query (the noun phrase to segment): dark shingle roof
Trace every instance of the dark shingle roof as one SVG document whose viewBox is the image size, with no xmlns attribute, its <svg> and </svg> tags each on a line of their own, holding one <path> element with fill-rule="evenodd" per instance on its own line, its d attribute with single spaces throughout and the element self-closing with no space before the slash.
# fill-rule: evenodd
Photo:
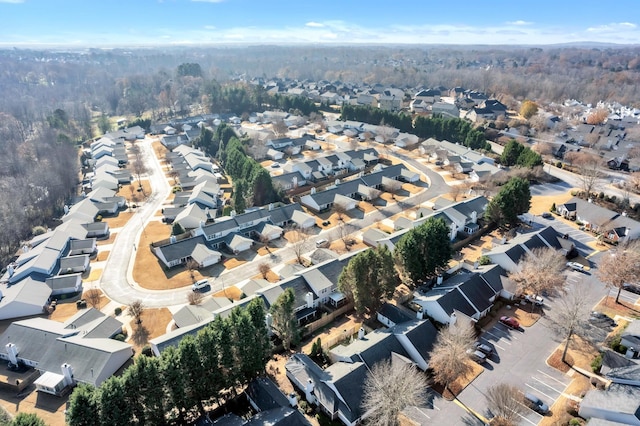
<svg viewBox="0 0 640 426">
<path fill-rule="evenodd" d="M 401 310 L 397 307 L 388 303 L 384 303 L 378 311 L 379 314 L 396 324 L 411 320 L 413 318 L 406 314 Z"/>
<path fill-rule="evenodd" d="M 438 298 L 438 303 L 444 310 L 448 315 L 452 314 L 454 310 L 458 310 L 469 316 L 473 316 L 477 312 L 469 303 L 460 292 L 457 287 Z"/>
<path fill-rule="evenodd" d="M 474 274 L 473 276 L 459 286 L 459 288 L 467 297 L 480 313 L 491 307 L 492 303 L 489 299 L 495 296 L 495 294 L 491 288 L 482 279 L 479 274 Z"/>
</svg>

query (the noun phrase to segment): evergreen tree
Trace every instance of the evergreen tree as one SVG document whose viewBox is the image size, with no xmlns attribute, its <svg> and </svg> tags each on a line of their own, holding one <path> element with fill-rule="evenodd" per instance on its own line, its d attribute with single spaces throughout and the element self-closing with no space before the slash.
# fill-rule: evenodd
<svg viewBox="0 0 640 426">
<path fill-rule="evenodd" d="M 295 294 L 292 288 L 287 288 L 284 292 L 280 294 L 275 303 L 271 306 L 270 310 L 273 320 L 273 329 L 281 340 L 285 349 L 289 350 L 291 346 L 299 343 L 301 336 L 301 331 L 294 311 L 295 305 Z"/>
<path fill-rule="evenodd" d="M 180 368 L 185 386 L 185 391 L 187 398 L 187 409 L 196 405 L 201 416 L 205 414 L 203 400 L 208 399 L 208 387 L 209 385 L 203 372 L 203 367 L 195 337 L 188 335 L 181 340 L 179 345 L 180 357 Z"/>
<path fill-rule="evenodd" d="M 445 267 L 453 255 L 453 251 L 450 244 L 449 234 L 449 230 L 443 219 L 430 218 L 421 225 L 412 229 L 400 238 L 394 250 L 394 256 L 404 274 L 415 283 L 431 276 L 440 268 Z"/>
<path fill-rule="evenodd" d="M 514 225 L 518 223 L 518 216 L 529 211 L 531 198 L 529 183 L 526 179 L 515 177 L 509 180 L 492 199 L 487 207 L 485 215 L 487 219 L 500 225 L 506 224 L 510 225 Z"/>
<path fill-rule="evenodd" d="M 112 376 L 100 385 L 97 398 L 99 402 L 99 426 L 126 425 L 135 424 L 132 410 L 128 403 L 125 392 L 124 380 L 120 377 Z"/>
<path fill-rule="evenodd" d="M 271 345 L 269 337 L 269 331 L 266 324 L 266 313 L 263 302 L 261 298 L 255 298 L 249 303 L 245 309 L 247 312 L 251 321 L 254 333 L 254 339 L 252 347 L 256 355 L 255 373 L 260 373 L 264 370 L 268 361 L 271 356 Z"/>
<path fill-rule="evenodd" d="M 238 215 L 245 212 L 246 208 L 245 191 L 245 185 L 243 180 L 237 180 L 234 182 L 233 201 L 234 209 Z"/>
<path fill-rule="evenodd" d="M 99 418 L 96 414 L 98 413 L 98 402 L 96 398 L 97 394 L 96 388 L 90 385 L 80 384 L 74 390 L 69 399 L 69 407 L 67 411 L 67 421 L 70 426 L 95 426 L 99 425 Z"/>
<path fill-rule="evenodd" d="M 370 249 L 362 252 L 352 258 L 339 276 L 338 287 L 341 292 L 349 295 L 353 299 L 356 311 L 361 314 L 368 310 L 374 313 L 380 305 L 381 299 L 391 297 L 398 282 L 398 277 L 395 269 L 392 255 L 386 246 L 380 246 L 375 249 Z"/>
<path fill-rule="evenodd" d="M 171 414 L 178 412 L 178 423 L 183 424 L 184 414 L 189 402 L 185 387 L 185 381 L 181 370 L 180 351 L 175 347 L 169 346 L 161 353 L 160 364 L 160 370 L 161 376 L 166 388 L 166 411 Z"/>
<path fill-rule="evenodd" d="M 143 424 L 148 425 L 156 425 L 161 426 L 166 424 L 164 398 L 164 382 L 160 373 L 161 372 L 160 359 L 158 358 L 142 355 L 137 358 L 135 363 L 132 367 L 138 382 L 137 387 L 141 397 L 140 401 L 143 408 L 144 421 Z"/>
<path fill-rule="evenodd" d="M 506 145 L 500 158 L 500 164 L 507 166 L 512 166 L 518 164 L 518 159 L 525 148 L 522 144 L 518 142 L 514 139 L 511 139 Z"/>
<path fill-rule="evenodd" d="M 203 367 L 203 372 L 209 385 L 209 396 L 218 399 L 225 385 L 220 366 L 220 356 L 218 350 L 217 334 L 215 328 L 219 322 L 212 322 L 203 329 L 197 334 L 196 341 L 198 346 L 198 350 Z"/>
<path fill-rule="evenodd" d="M 47 426 L 45 422 L 39 417 L 34 413 L 27 413 L 21 412 L 11 421 L 10 426 Z"/>
</svg>

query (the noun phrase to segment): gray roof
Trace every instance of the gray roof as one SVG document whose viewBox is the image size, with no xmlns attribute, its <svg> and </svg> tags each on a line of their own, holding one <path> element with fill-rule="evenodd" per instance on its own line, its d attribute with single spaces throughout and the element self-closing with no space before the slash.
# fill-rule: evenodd
<svg viewBox="0 0 640 426">
<path fill-rule="evenodd" d="M 383 316 L 393 322 L 393 323 L 398 324 L 404 322 L 409 321 L 413 318 L 397 307 L 393 305 L 388 303 L 384 303 L 378 310 L 378 314 Z"/>
<path fill-rule="evenodd" d="M 60 290 L 69 288 L 74 287 L 79 283 L 81 284 L 81 280 L 78 280 L 81 274 L 78 273 L 74 274 L 60 275 L 56 276 L 47 278 L 45 282 L 52 290 Z"/>
<path fill-rule="evenodd" d="M 70 256 L 64 257 L 60 259 L 60 272 L 63 273 L 68 268 L 72 268 L 79 267 L 85 265 L 88 260 L 89 255 L 79 255 L 75 256 Z"/>
<path fill-rule="evenodd" d="M 630 386 L 617 384 L 612 384 L 606 391 L 596 390 L 589 390 L 581 402 L 581 406 L 595 407 L 609 411 L 625 414 L 637 415 L 640 404 L 640 388 L 634 386 Z"/>
<path fill-rule="evenodd" d="M 247 395 L 258 407 L 262 411 L 280 407 L 286 407 L 289 405 L 288 400 L 271 379 L 259 377 L 250 382 L 246 390 Z"/>
</svg>

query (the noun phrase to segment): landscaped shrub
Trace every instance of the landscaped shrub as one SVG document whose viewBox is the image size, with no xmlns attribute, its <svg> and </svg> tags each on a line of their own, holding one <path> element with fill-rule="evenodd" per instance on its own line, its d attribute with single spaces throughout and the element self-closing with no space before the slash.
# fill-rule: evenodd
<svg viewBox="0 0 640 426">
<path fill-rule="evenodd" d="M 145 345 L 142 350 L 141 352 L 142 354 L 150 357 L 154 355 L 153 354 L 151 347 L 149 345 Z"/>
<path fill-rule="evenodd" d="M 47 229 L 43 226 L 36 226 L 32 228 L 32 235 L 35 236 L 41 235 L 47 232 Z"/>
<path fill-rule="evenodd" d="M 491 264 L 491 260 L 489 256 L 483 255 L 477 259 L 479 265 L 487 265 Z"/>
<path fill-rule="evenodd" d="M 555 213 L 556 213 L 556 206 L 555 202 L 553 203 L 552 204 L 552 205 L 550 209 L 550 212 Z"/>
<path fill-rule="evenodd" d="M 563 167 L 563 163 L 559 161 L 558 160 L 555 164 L 556 167 L 561 169 Z"/>
<path fill-rule="evenodd" d="M 95 219 L 96 222 L 101 222 L 103 219 L 102 215 L 97 215 Z"/>
<path fill-rule="evenodd" d="M 583 423 L 582 422 L 581 420 L 577 418 L 574 418 L 569 421 L 569 426 L 579 426 Z"/>
<path fill-rule="evenodd" d="M 591 363 L 592 372 L 597 373 L 599 372 L 602 365 L 602 355 L 601 353 L 597 355 Z"/>
<path fill-rule="evenodd" d="M 126 336 L 122 333 L 119 333 L 114 336 L 114 340 L 120 341 L 123 342 L 126 340 Z"/>
<path fill-rule="evenodd" d="M 115 315 L 118 316 L 122 313 L 122 309 L 120 307 L 116 307 L 114 311 Z"/>
<path fill-rule="evenodd" d="M 625 354 L 628 348 L 625 346 L 621 344 L 621 335 L 618 334 L 612 338 L 609 344 L 609 347 L 613 350 L 619 353 L 624 354 Z"/>
</svg>

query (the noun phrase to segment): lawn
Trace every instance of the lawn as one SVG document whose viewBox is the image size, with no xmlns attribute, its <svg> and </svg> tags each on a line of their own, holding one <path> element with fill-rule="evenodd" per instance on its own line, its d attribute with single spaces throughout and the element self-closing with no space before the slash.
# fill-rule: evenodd
<svg viewBox="0 0 640 426">
<path fill-rule="evenodd" d="M 102 268 L 92 268 L 90 272 L 88 277 L 83 280 L 89 282 L 97 280 L 101 277 L 103 270 Z"/>
<path fill-rule="evenodd" d="M 55 321 L 64 322 L 79 311 L 76 305 L 76 301 L 80 299 L 78 297 L 66 300 L 58 301 L 56 308 L 49 316 L 48 318 Z M 100 309 L 104 306 L 109 303 L 109 299 L 100 291 L 98 290 L 100 293 L 100 299 L 99 304 L 94 308 Z M 88 299 L 86 290 L 81 296 L 86 300 Z"/>
<path fill-rule="evenodd" d="M 466 362 L 471 368 L 470 372 L 464 376 L 459 376 L 458 378 L 448 385 L 448 389 L 446 391 L 443 386 L 436 384 L 433 385 L 433 389 L 435 390 L 448 400 L 453 400 L 454 396 L 456 396 L 478 377 L 484 370 L 482 366 L 470 360 L 466 361 Z"/>
<path fill-rule="evenodd" d="M 607 296 L 600 300 L 600 301 L 593 310 L 602 312 L 611 317 L 620 316 L 630 318 L 640 318 L 640 308 L 624 300 L 620 300 L 616 305 L 615 300 L 615 294 L 612 296 Z"/>
<path fill-rule="evenodd" d="M 261 273 L 253 277 L 253 279 L 265 279 L 271 283 L 279 282 L 280 278 L 277 274 L 270 270 L 266 273 L 266 278 L 263 277 Z"/>
<path fill-rule="evenodd" d="M 99 262 L 102 261 L 106 261 L 110 253 L 109 249 L 104 251 L 100 251 L 97 255 L 95 259 L 95 261 Z"/>
<path fill-rule="evenodd" d="M 142 350 L 149 340 L 162 335 L 166 333 L 166 329 L 172 318 L 171 312 L 166 308 L 148 308 L 143 310 L 141 317 L 141 323 L 137 324 L 132 320 L 131 324 L 132 334 L 128 340 L 134 347 L 137 356 L 140 354 Z"/>
<path fill-rule="evenodd" d="M 114 240 L 115 241 L 117 234 L 117 232 L 111 232 L 109 238 L 104 240 L 98 240 L 97 243 L 98 246 L 113 244 Z"/>
<path fill-rule="evenodd" d="M 212 295 L 212 297 L 225 297 L 232 300 L 236 301 L 241 299 L 243 294 L 241 290 L 234 286 L 229 286 L 218 292 Z"/>
<path fill-rule="evenodd" d="M 141 179 L 140 183 L 135 178 L 130 184 L 123 184 L 118 192 L 118 196 L 124 196 L 128 203 L 138 203 L 144 201 L 152 192 L 149 180 L 147 179 Z M 140 184 L 141 184 L 143 189 L 142 191 L 138 191 Z"/>
<path fill-rule="evenodd" d="M 223 261 L 223 265 L 225 269 L 232 269 L 241 265 L 247 262 L 246 260 L 234 258 L 229 258 Z"/>
<path fill-rule="evenodd" d="M 551 207 L 554 203 L 557 205 L 563 204 L 573 197 L 571 194 L 571 189 L 566 192 L 561 194 L 550 195 L 544 196 L 532 196 L 531 201 L 531 207 L 529 211 L 531 214 L 538 215 L 542 214 L 544 212 L 549 212 Z"/>
<path fill-rule="evenodd" d="M 118 216 L 112 217 L 107 217 L 103 218 L 103 222 L 106 222 L 109 226 L 110 229 L 120 228 L 124 226 L 134 214 L 133 212 L 119 212 Z"/>
</svg>

